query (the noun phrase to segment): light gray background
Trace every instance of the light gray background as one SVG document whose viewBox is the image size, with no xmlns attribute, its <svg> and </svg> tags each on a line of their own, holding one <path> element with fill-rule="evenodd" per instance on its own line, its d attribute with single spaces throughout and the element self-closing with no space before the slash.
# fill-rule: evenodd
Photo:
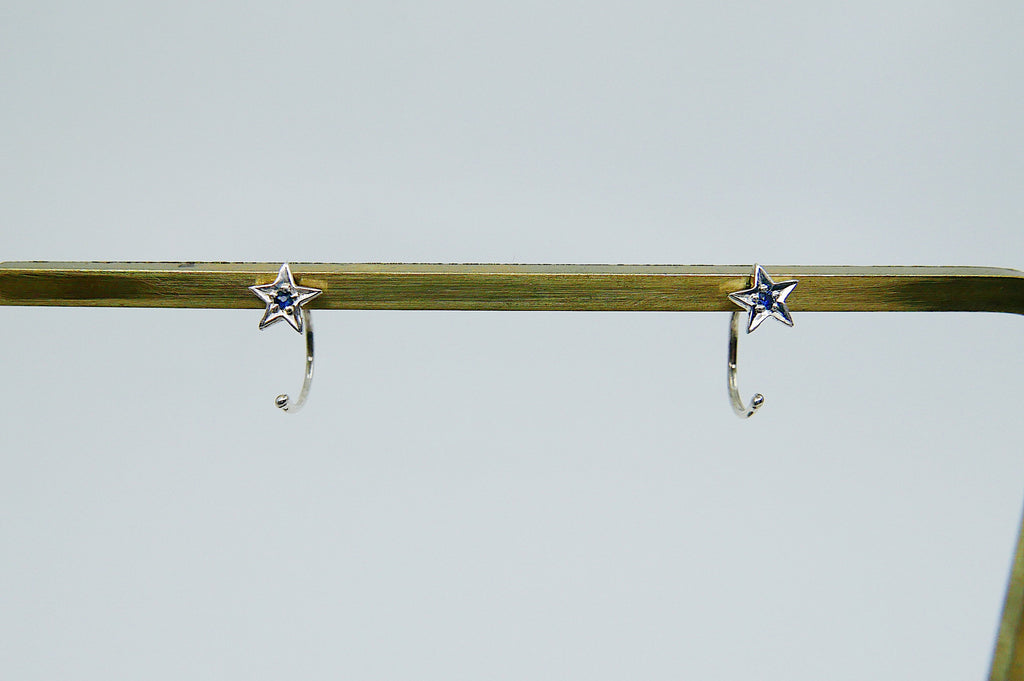
<svg viewBox="0 0 1024 681">
<path fill-rule="evenodd" d="M 7 679 L 737 679 L 979 679 L 987 670 L 1024 493 L 1024 459 L 1019 437 L 1021 320 L 1004 315 L 797 315 L 795 330 L 772 324 L 741 342 L 741 391 L 766 393 L 766 408 L 748 423 L 733 417 L 724 390 L 727 314 L 329 312 L 317 315 L 319 375 L 307 410 L 292 418 L 273 409 L 273 395 L 299 389 L 302 342 L 282 327 L 258 333 L 259 311 L 0 309 L 0 446 L 0 675 Z M 1019 2 L 553 3 L 5 2 L 0 8 L 0 259 L 895 264 L 1023 265 L 1024 7 Z"/>
</svg>

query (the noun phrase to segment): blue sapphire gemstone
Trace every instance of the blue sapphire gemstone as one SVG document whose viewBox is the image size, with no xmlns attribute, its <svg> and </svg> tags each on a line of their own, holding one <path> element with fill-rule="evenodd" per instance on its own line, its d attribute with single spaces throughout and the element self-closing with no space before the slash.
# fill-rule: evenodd
<svg viewBox="0 0 1024 681">
<path fill-rule="evenodd" d="M 287 290 L 282 289 L 278 289 L 274 298 L 274 301 L 281 310 L 284 310 L 294 304 L 294 300 Z"/>
<path fill-rule="evenodd" d="M 767 310 L 772 310 L 775 304 L 775 302 L 770 290 L 766 291 L 758 291 L 756 301 L 757 304 L 762 306 Z"/>
</svg>

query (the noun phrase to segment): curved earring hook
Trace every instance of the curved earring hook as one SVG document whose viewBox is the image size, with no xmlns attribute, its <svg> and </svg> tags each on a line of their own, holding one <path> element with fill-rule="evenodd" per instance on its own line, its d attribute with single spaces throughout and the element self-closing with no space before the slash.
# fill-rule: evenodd
<svg viewBox="0 0 1024 681">
<path fill-rule="evenodd" d="M 298 399 L 292 402 L 288 394 L 279 394 L 275 400 L 275 405 L 286 412 L 293 413 L 299 411 L 305 403 L 310 389 L 313 377 L 314 349 L 314 337 L 310 310 L 304 310 L 303 305 L 322 293 L 321 289 L 301 286 L 296 283 L 289 266 L 286 262 L 281 267 L 275 281 L 269 284 L 249 286 L 249 290 L 266 304 L 265 313 L 259 325 L 261 330 L 277 322 L 284 320 L 296 331 L 304 334 L 306 348 L 305 371 L 303 385 Z"/>
<path fill-rule="evenodd" d="M 764 396 L 760 393 L 756 393 L 751 400 L 749 406 L 745 406 L 738 390 L 737 381 L 737 357 L 739 329 L 742 312 L 736 311 L 731 314 L 728 359 L 728 386 L 731 402 L 735 413 L 742 418 L 750 418 L 764 403 Z"/>
<path fill-rule="evenodd" d="M 748 312 L 746 332 L 751 334 L 765 319 L 773 318 L 792 328 L 793 322 L 786 301 L 798 283 L 797 279 L 775 283 L 762 266 L 755 263 L 750 281 L 750 288 L 728 294 L 729 299 Z M 736 414 L 742 418 L 750 418 L 764 403 L 764 396 L 758 392 L 751 400 L 749 406 L 745 406 L 737 388 L 737 350 L 741 311 L 734 311 L 731 316 L 728 361 L 728 385 L 731 403 Z"/>
<path fill-rule="evenodd" d="M 305 366 L 305 373 L 302 388 L 297 400 L 292 402 L 290 396 L 286 393 L 278 395 L 275 399 L 275 405 L 284 411 L 291 413 L 298 412 L 306 402 L 313 378 L 314 362 L 314 337 L 310 310 L 304 310 L 304 333 L 306 349 Z"/>
</svg>

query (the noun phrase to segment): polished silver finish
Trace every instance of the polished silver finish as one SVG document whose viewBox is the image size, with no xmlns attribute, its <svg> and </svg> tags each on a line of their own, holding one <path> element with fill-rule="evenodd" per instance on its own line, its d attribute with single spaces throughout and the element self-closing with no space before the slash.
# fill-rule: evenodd
<svg viewBox="0 0 1024 681">
<path fill-rule="evenodd" d="M 314 356 L 314 339 L 311 311 L 301 309 L 303 305 L 323 292 L 319 289 L 297 285 L 290 270 L 289 264 L 285 263 L 281 267 L 275 280 L 272 284 L 250 286 L 249 289 L 266 304 L 266 310 L 258 328 L 262 330 L 284 318 L 295 330 L 304 334 L 306 349 L 304 381 L 298 399 L 292 402 L 288 394 L 279 394 L 275 400 L 275 405 L 286 412 L 293 413 L 299 411 L 306 402 L 313 378 Z"/>
<path fill-rule="evenodd" d="M 306 347 L 305 370 L 303 383 L 298 399 L 292 402 L 288 394 L 279 394 L 274 401 L 276 406 L 286 412 L 294 413 L 300 410 L 306 402 L 313 378 L 314 360 L 314 338 L 311 311 L 306 310 L 303 324 Z"/>
<path fill-rule="evenodd" d="M 303 331 L 303 311 L 301 306 L 322 293 L 321 289 L 298 286 L 293 277 L 288 264 L 284 263 L 281 267 L 275 281 L 270 284 L 250 286 L 249 289 L 266 304 L 266 311 L 259 325 L 261 330 L 283 319 L 287 321 L 298 333 Z"/>
<path fill-rule="evenodd" d="M 749 311 L 747 333 L 754 331 L 765 319 L 772 317 L 789 326 L 793 326 L 793 321 L 785 303 L 786 299 L 797 285 L 798 280 L 789 280 L 775 284 L 761 265 L 755 264 L 751 288 L 728 294 L 729 298 L 738 305 Z"/>
<path fill-rule="evenodd" d="M 798 284 L 796 279 L 775 284 L 762 266 L 755 264 L 751 278 L 752 288 L 729 294 L 729 298 L 748 311 L 747 326 L 747 333 L 753 332 L 766 318 L 772 317 L 791 327 L 794 322 L 784 301 Z M 739 393 L 737 383 L 737 358 L 739 330 L 742 312 L 736 311 L 731 314 L 728 359 L 727 377 L 730 400 L 735 413 L 741 418 L 750 418 L 764 403 L 764 396 L 760 393 L 755 394 L 748 405 L 745 405 Z"/>
<path fill-rule="evenodd" d="M 735 413 L 742 418 L 748 418 L 756 412 L 764 403 L 764 396 L 760 393 L 755 394 L 751 400 L 749 406 L 745 406 L 738 390 L 737 381 L 737 357 L 739 326 L 743 312 L 736 311 L 731 314 L 728 360 L 728 386 L 731 402 Z"/>
</svg>

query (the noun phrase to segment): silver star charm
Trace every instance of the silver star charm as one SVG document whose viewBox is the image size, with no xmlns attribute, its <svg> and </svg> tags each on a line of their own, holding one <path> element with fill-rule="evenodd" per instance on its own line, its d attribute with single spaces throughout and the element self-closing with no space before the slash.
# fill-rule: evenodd
<svg viewBox="0 0 1024 681">
<path fill-rule="evenodd" d="M 302 306 L 323 292 L 319 289 L 300 286 L 296 284 L 288 264 L 286 263 L 281 266 L 277 277 L 272 284 L 250 286 L 249 289 L 267 305 L 265 313 L 259 324 L 261 330 L 280 320 L 285 319 L 298 333 L 303 331 L 304 322 Z"/>
<path fill-rule="evenodd" d="M 789 326 L 793 326 L 793 321 L 785 301 L 798 283 L 797 279 L 778 283 L 774 283 L 762 266 L 754 264 L 753 287 L 729 294 L 729 298 L 738 305 L 749 311 L 747 333 L 754 331 L 765 319 L 772 317 Z"/>
</svg>

